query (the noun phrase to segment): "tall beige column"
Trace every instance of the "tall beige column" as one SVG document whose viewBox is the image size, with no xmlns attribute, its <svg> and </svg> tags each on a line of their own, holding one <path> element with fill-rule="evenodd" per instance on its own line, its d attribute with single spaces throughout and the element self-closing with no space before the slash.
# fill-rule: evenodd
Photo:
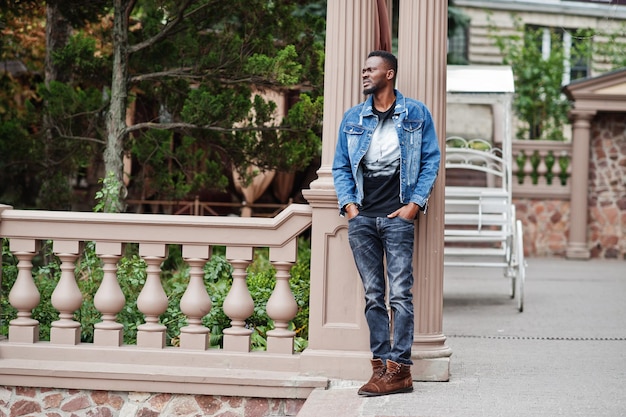
<svg viewBox="0 0 626 417">
<path fill-rule="evenodd" d="M 364 297 L 361 283 L 352 258 L 347 237 L 347 220 L 339 216 L 331 169 L 335 150 L 338 128 L 345 110 L 363 100 L 360 76 L 362 65 L 369 52 L 375 48 L 376 40 L 377 0 L 328 0 L 327 11 L 324 100 L 323 141 L 321 168 L 317 171 L 318 177 L 303 194 L 312 208 L 310 316 L 308 348 L 301 355 L 301 371 L 321 372 L 328 377 L 345 379 L 366 380 L 371 375 L 368 327 L 364 317 Z"/>
<path fill-rule="evenodd" d="M 416 251 L 414 261 L 415 332 L 412 358 L 414 362 L 413 371 L 414 377 L 424 380 L 445 381 L 449 380 L 449 366 L 451 350 L 445 343 L 446 339 L 443 333 L 443 264 L 444 196 L 445 170 L 440 167 L 440 173 L 429 202 L 429 208 L 426 216 L 420 215 L 417 223 L 416 236 Z M 416 98 L 424 102 L 431 111 L 439 138 L 443 162 L 445 149 L 447 21 L 447 2 L 439 0 L 400 0 L 398 39 L 398 89 L 406 96 Z"/>
<path fill-rule="evenodd" d="M 566 252 L 567 258 L 574 259 L 588 259 L 590 255 L 587 238 L 588 186 L 590 139 L 590 133 L 591 121 L 595 115 L 594 111 L 571 110 L 570 116 L 573 120 L 572 158 L 571 197 L 570 208 L 571 212 L 569 242 Z"/>
</svg>

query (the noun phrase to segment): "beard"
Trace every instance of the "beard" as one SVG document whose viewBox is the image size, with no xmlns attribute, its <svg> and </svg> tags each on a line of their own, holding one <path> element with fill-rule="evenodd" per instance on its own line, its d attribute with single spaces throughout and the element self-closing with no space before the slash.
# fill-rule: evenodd
<svg viewBox="0 0 626 417">
<path fill-rule="evenodd" d="M 376 92 L 378 88 L 377 87 L 374 83 L 367 88 L 364 88 L 363 91 L 363 95 L 367 96 Z"/>
</svg>

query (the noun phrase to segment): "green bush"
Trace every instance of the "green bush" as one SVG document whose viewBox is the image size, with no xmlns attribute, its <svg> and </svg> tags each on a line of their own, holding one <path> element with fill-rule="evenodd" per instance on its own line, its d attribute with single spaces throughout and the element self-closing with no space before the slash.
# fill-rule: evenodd
<svg viewBox="0 0 626 417">
<path fill-rule="evenodd" d="M 264 309 L 275 286 L 275 271 L 269 260 L 267 248 L 256 249 L 254 259 L 248 269 L 247 285 L 255 304 L 253 315 L 247 320 L 247 324 L 252 330 L 252 349 L 263 351 L 266 347 L 266 332 L 274 326 Z M 117 278 L 126 299 L 125 307 L 119 312 L 117 321 L 124 325 L 124 343 L 133 345 L 136 341 L 137 327 L 145 321 L 143 315 L 137 308 L 137 299 L 146 279 L 146 264 L 138 254 L 138 244 L 128 244 L 118 264 Z M 223 329 L 230 327 L 230 320 L 223 311 L 223 303 L 232 284 L 232 267 L 225 257 L 225 247 L 215 247 L 211 259 L 204 265 L 204 281 L 212 302 L 212 308 L 209 314 L 203 318 L 203 324 L 210 329 L 210 346 L 222 346 Z M 161 282 L 168 297 L 167 311 L 160 317 L 161 323 L 167 327 L 166 340 L 169 345 L 178 345 L 180 328 L 187 325 L 186 318 L 180 310 L 180 302 L 189 281 L 189 266 L 183 261 L 180 245 L 170 245 L 167 257 L 162 264 Z M 74 318 L 81 323 L 81 342 L 93 342 L 94 324 L 102 320 L 94 305 L 94 297 L 103 279 L 102 261 L 96 256 L 94 242 L 87 242 L 81 256 L 77 261 L 75 273 L 78 285 L 83 295 L 83 303 Z M 33 311 L 33 317 L 40 322 L 40 340 L 49 340 L 51 323 L 58 319 L 58 313 L 51 304 L 51 296 L 60 278 L 60 261 L 52 252 L 52 245 L 48 241 L 33 261 L 33 277 L 41 296 L 41 302 Z M 289 327 L 296 332 L 295 349 L 300 352 L 307 346 L 310 276 L 310 241 L 301 238 L 298 243 L 298 260 L 291 270 L 290 285 L 298 306 L 298 312 Z M 9 322 L 16 317 L 16 311 L 8 302 L 8 295 L 17 277 L 17 259 L 10 253 L 7 239 L 2 240 L 2 292 L 0 296 L 0 334 L 7 335 Z"/>
</svg>

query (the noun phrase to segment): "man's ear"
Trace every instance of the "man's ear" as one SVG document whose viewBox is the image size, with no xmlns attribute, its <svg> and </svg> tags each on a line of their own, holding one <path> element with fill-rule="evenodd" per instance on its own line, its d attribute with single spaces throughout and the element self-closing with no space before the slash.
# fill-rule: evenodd
<svg viewBox="0 0 626 417">
<path fill-rule="evenodd" d="M 395 75 L 395 71 L 393 69 L 389 69 L 387 72 L 386 76 L 388 80 L 392 80 L 393 79 Z"/>
</svg>

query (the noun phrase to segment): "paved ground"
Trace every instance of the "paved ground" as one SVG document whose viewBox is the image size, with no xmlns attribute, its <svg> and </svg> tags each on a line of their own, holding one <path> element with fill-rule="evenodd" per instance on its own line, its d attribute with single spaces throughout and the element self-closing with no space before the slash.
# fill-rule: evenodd
<svg viewBox="0 0 626 417">
<path fill-rule="evenodd" d="M 466 270 L 447 268 L 444 283 L 444 333 L 452 350 L 450 382 L 441 383 L 415 383 L 413 393 L 374 398 L 360 398 L 356 393 L 356 387 L 338 388 L 315 393 L 302 408 L 299 417 L 321 417 L 327 415 L 338 417 L 493 417 L 574 416 L 597 417 L 626 417 L 626 261 L 571 261 L 560 259 L 533 258 L 528 260 L 524 313 L 517 313 L 516 302 L 508 297 L 510 285 L 496 270 L 480 268 Z"/>
</svg>

